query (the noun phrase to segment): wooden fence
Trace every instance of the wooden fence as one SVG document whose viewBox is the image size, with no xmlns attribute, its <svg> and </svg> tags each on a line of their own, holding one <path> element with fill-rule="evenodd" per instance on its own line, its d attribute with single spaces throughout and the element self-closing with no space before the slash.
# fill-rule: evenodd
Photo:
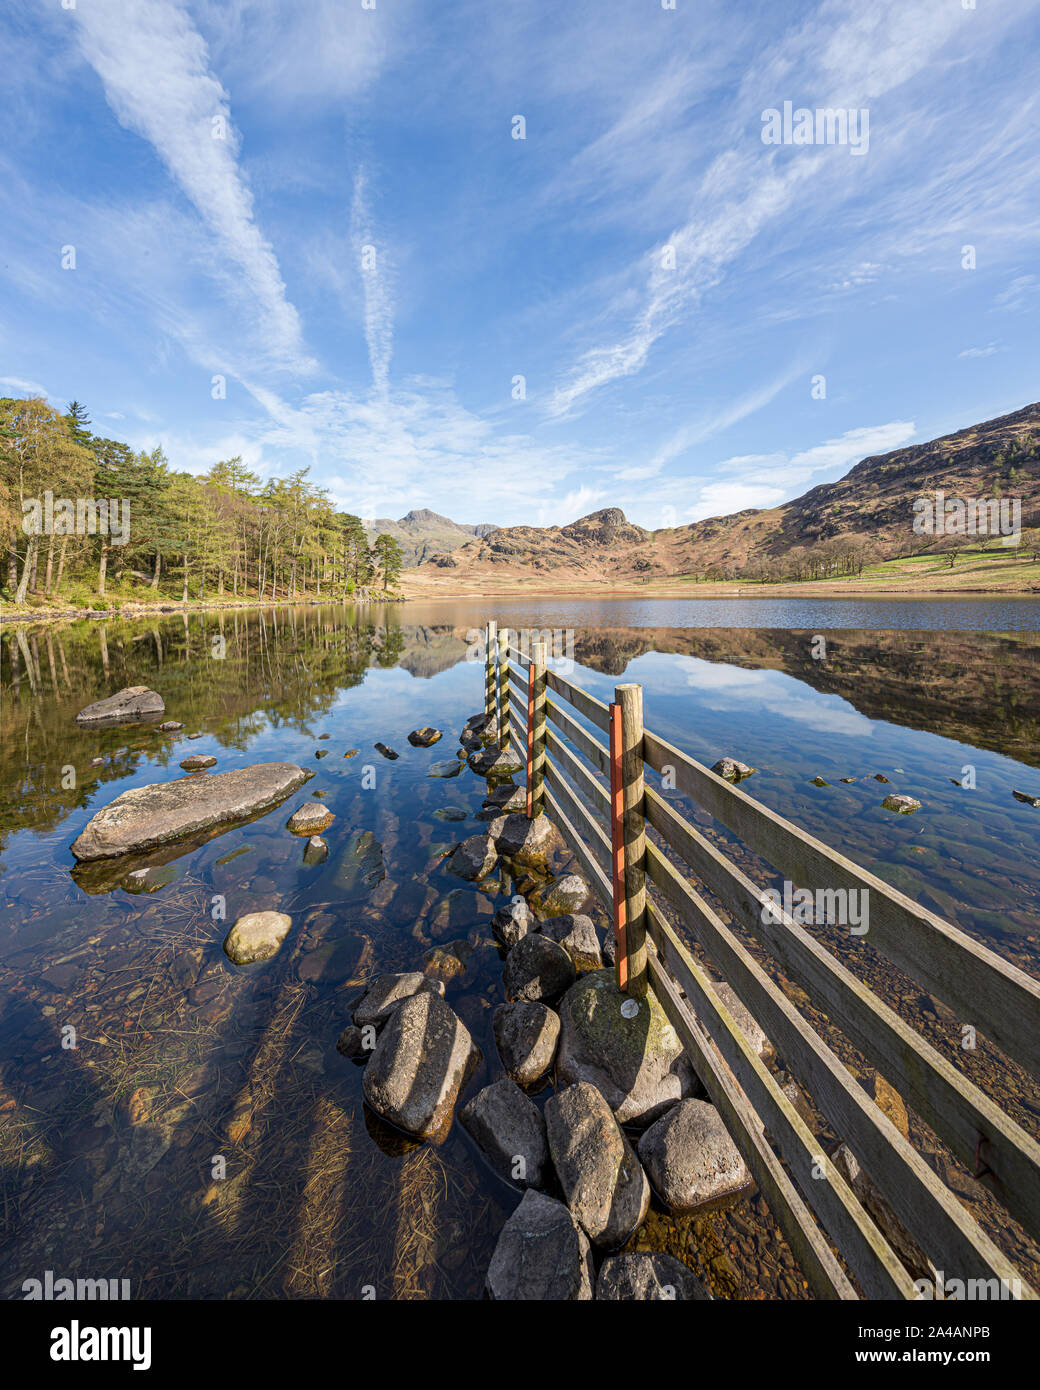
<svg viewBox="0 0 1040 1390">
<path fill-rule="evenodd" d="M 920 1296 L 902 1263 L 737 1024 L 707 973 L 661 911 L 667 905 L 772 1040 L 786 1066 L 849 1147 L 906 1230 L 946 1281 L 959 1278 L 977 1297 L 1036 1298 L 1034 1290 L 852 1075 L 701 894 L 706 890 L 773 958 L 1031 1237 L 1040 1242 L 1040 1145 L 848 969 L 644 780 L 644 768 L 662 775 L 798 888 L 867 892 L 871 944 L 1034 1076 L 1040 1075 L 1040 984 L 644 727 L 641 686 L 619 685 L 609 706 L 550 669 L 544 640 L 524 643 L 490 623 L 487 635 L 486 713 L 497 714 L 501 748 L 514 747 L 527 764 L 527 815 L 550 813 L 613 920 L 619 988 L 637 997 L 652 988 L 777 1219 L 814 1293 L 823 1297 L 913 1298 Z M 680 872 L 647 828 L 684 863 Z"/>
</svg>

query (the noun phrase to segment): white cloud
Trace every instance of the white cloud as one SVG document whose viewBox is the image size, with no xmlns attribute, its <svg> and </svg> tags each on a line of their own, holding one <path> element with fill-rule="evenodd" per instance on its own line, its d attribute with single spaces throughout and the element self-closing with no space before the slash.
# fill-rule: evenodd
<svg viewBox="0 0 1040 1390">
<path fill-rule="evenodd" d="M 45 387 L 35 382 L 26 380 L 16 377 L 6 377 L 0 377 L 0 384 L 29 397 L 48 397 L 48 393 Z"/>
<path fill-rule="evenodd" d="M 393 309 L 391 285 L 392 271 L 385 248 L 376 242 L 367 197 L 367 175 L 362 167 L 355 176 L 351 223 L 353 253 L 363 281 L 365 334 L 374 386 L 378 394 L 385 399 L 388 391 L 390 362 L 393 349 Z"/>
<path fill-rule="evenodd" d="M 958 359 L 965 359 L 984 358 L 995 354 L 999 349 L 997 343 L 990 343 L 985 348 L 973 347 L 962 350 L 958 355 Z"/>
</svg>

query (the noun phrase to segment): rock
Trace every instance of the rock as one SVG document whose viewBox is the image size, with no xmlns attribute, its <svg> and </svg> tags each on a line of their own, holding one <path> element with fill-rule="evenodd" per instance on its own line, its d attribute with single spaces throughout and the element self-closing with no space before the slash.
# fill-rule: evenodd
<svg viewBox="0 0 1040 1390">
<path fill-rule="evenodd" d="M 868 1082 L 866 1088 L 878 1106 L 895 1127 L 899 1130 L 905 1139 L 909 1139 L 909 1121 L 905 1104 L 901 1096 L 879 1073 L 875 1072 Z"/>
<path fill-rule="evenodd" d="M 130 893 L 154 892 L 174 881 L 178 877 L 179 869 L 175 864 L 143 868 L 131 871 L 118 885 Z"/>
<path fill-rule="evenodd" d="M 639 1155 L 657 1193 L 673 1214 L 684 1214 L 732 1195 L 751 1184 L 750 1173 L 715 1107 L 701 1100 L 684 1100 L 658 1119 L 641 1137 L 638 1148 Z"/>
<path fill-rule="evenodd" d="M 522 1085 L 531 1085 L 541 1079 L 551 1069 L 556 1052 L 560 1028 L 559 1016 L 542 1003 L 531 1001 L 517 1001 L 496 1007 L 492 1021 L 495 1043 L 504 1068 L 512 1079 Z"/>
<path fill-rule="evenodd" d="M 180 767 L 187 771 L 193 771 L 205 769 L 216 765 L 217 761 L 216 757 L 209 755 L 196 754 L 185 758 L 180 763 Z"/>
<path fill-rule="evenodd" d="M 741 1031 L 745 1036 L 760 1059 L 768 1063 L 775 1058 L 775 1049 L 759 1024 L 740 1000 L 732 986 L 727 983 L 716 983 L 714 987 L 717 994 Z"/>
<path fill-rule="evenodd" d="M 359 1026 L 370 1024 L 382 1025 L 403 1001 L 420 993 L 433 993 L 444 996 L 444 983 L 419 972 L 381 974 L 375 978 L 369 986 L 353 1011 L 353 1022 Z"/>
<path fill-rule="evenodd" d="M 578 973 L 603 969 L 603 961 L 596 929 L 591 918 L 584 915 L 568 914 L 544 919 L 536 928 L 540 933 L 561 945 L 571 958 Z"/>
<path fill-rule="evenodd" d="M 874 774 L 874 779 L 882 783 L 888 783 L 891 781 L 887 777 L 881 774 Z"/>
<path fill-rule="evenodd" d="M 336 817 L 322 802 L 309 801 L 294 811 L 287 822 L 287 827 L 294 835 L 305 835 L 312 837 L 328 827 Z"/>
<path fill-rule="evenodd" d="M 482 1089 L 459 1113 L 459 1121 L 476 1142 L 493 1170 L 502 1178 L 526 1188 L 544 1188 L 550 1171 L 545 1121 L 539 1109 L 514 1081 L 506 1077 Z"/>
<path fill-rule="evenodd" d="M 144 686 L 126 687 L 116 694 L 86 706 L 76 716 L 77 724 L 112 725 L 124 722 L 132 722 L 151 715 L 162 713 L 165 709 L 164 701 L 158 693 Z"/>
<path fill-rule="evenodd" d="M 1035 808 L 1040 808 L 1040 796 L 1013 790 L 1011 795 L 1018 801 L 1029 805 Z"/>
<path fill-rule="evenodd" d="M 631 1145 L 618 1125 L 609 1105 L 594 1085 L 581 1081 L 550 1098 L 545 1107 L 545 1122 L 550 1154 L 570 1211 L 596 1246 L 608 1249 L 621 1247 L 642 1223 L 650 1202 L 650 1185 Z"/>
<path fill-rule="evenodd" d="M 551 1002 L 559 997 L 575 980 L 575 970 L 573 962 L 561 946 L 541 935 L 529 933 L 520 939 L 507 956 L 503 977 L 506 996 L 510 1002 L 520 1000 Z"/>
<path fill-rule="evenodd" d="M 476 834 L 467 838 L 457 847 L 448 864 L 449 870 L 457 876 L 472 881 L 479 880 L 491 872 L 497 863 L 498 856 L 493 843 L 487 835 Z"/>
<path fill-rule="evenodd" d="M 595 1293 L 596 1300 L 621 1301 L 712 1301 L 712 1296 L 684 1263 L 665 1253 L 627 1253 L 608 1256 L 600 1268 Z"/>
<path fill-rule="evenodd" d="M 556 844 L 562 843 L 559 832 L 544 813 L 530 821 L 525 814 L 511 814 L 491 820 L 487 830 L 500 854 L 522 859 L 529 856 L 544 856 Z"/>
<path fill-rule="evenodd" d="M 855 777 L 843 777 L 838 780 L 844 784 L 851 784 L 856 782 L 857 778 Z"/>
<path fill-rule="evenodd" d="M 310 866 L 315 866 L 325 862 L 329 855 L 329 848 L 327 842 L 319 835 L 312 835 L 308 840 L 303 854 L 304 863 Z"/>
<path fill-rule="evenodd" d="M 360 749 L 354 748 L 348 750 L 343 754 L 344 758 L 351 758 L 358 755 L 360 753 Z"/>
<path fill-rule="evenodd" d="M 245 914 L 237 919 L 222 945 L 225 953 L 235 964 L 243 965 L 264 961 L 274 956 L 280 948 L 291 927 L 292 919 L 288 914 L 270 911 Z"/>
<path fill-rule="evenodd" d="M 409 743 L 418 747 L 430 747 L 442 738 L 442 731 L 427 727 L 409 732 L 408 739 Z"/>
<path fill-rule="evenodd" d="M 504 779 L 515 775 L 520 772 L 523 765 L 515 753 L 491 747 L 483 750 L 471 752 L 467 760 L 468 765 L 473 772 L 482 777 Z"/>
<path fill-rule="evenodd" d="M 457 1096 L 477 1055 L 468 1030 L 439 995 L 424 991 L 407 998 L 395 1008 L 380 1035 L 364 1072 L 363 1093 L 370 1108 L 395 1127 L 417 1138 L 440 1137 L 450 1124 Z"/>
<path fill-rule="evenodd" d="M 395 760 L 399 757 L 398 753 L 388 746 L 380 742 L 376 742 L 373 747 L 382 754 L 381 755 L 390 760 Z"/>
<path fill-rule="evenodd" d="M 76 859 L 91 861 L 156 847 L 224 823 L 240 820 L 279 803 L 305 782 L 310 775 L 294 763 L 272 762 L 204 777 L 189 776 L 126 791 L 93 817 L 71 847 Z"/>
<path fill-rule="evenodd" d="M 810 784 L 820 787 L 825 787 L 831 785 L 830 783 L 825 780 L 822 776 L 818 775 L 811 779 L 810 780 Z"/>
<path fill-rule="evenodd" d="M 590 1243 L 564 1204 L 530 1189 L 502 1229 L 486 1275 L 486 1291 L 493 1300 L 566 1301 L 592 1300 L 593 1267 Z"/>
<path fill-rule="evenodd" d="M 368 1050 L 366 1044 L 367 1039 L 365 1030 L 352 1024 L 343 1031 L 337 1040 L 336 1047 L 338 1052 L 349 1059 L 355 1059 L 359 1057 L 367 1058 Z"/>
<path fill-rule="evenodd" d="M 639 1001 L 636 1015 L 627 1019 L 620 1010 L 627 997 L 618 991 L 612 972 L 604 970 L 585 974 L 568 990 L 559 1007 L 561 1026 L 556 1075 L 560 1086 L 587 1080 L 598 1087 L 621 1124 L 647 1124 L 683 1098 L 704 1093 L 673 1028 L 652 991 Z"/>
<path fill-rule="evenodd" d="M 203 731 L 194 732 L 186 736 L 190 740 L 196 740 L 204 736 Z"/>
<path fill-rule="evenodd" d="M 469 813 L 465 808 L 454 806 L 447 806 L 438 809 L 433 812 L 433 818 L 439 821 L 446 822 L 460 822 L 464 821 L 468 818 Z"/>
<path fill-rule="evenodd" d="M 171 720 L 160 723 L 157 727 L 158 731 L 165 732 L 172 732 L 180 730 L 184 727 L 183 723 Z"/>
<path fill-rule="evenodd" d="M 561 916 L 579 912 L 588 900 L 590 890 L 587 884 L 579 875 L 571 873 L 560 877 L 547 886 L 538 896 L 538 904 L 547 917 Z"/>
<path fill-rule="evenodd" d="M 753 775 L 756 769 L 730 757 L 722 757 L 712 766 L 711 771 L 730 782 L 735 783 Z"/>
<path fill-rule="evenodd" d="M 490 790 L 489 795 L 483 800 L 482 809 L 493 812 L 492 819 L 503 813 L 526 811 L 526 789 L 509 783 L 502 783 Z"/>
<path fill-rule="evenodd" d="M 454 777 L 459 775 L 462 769 L 462 764 L 454 759 L 437 761 L 429 767 L 427 777 L 444 779 Z"/>
<path fill-rule="evenodd" d="M 316 759 L 320 759 L 328 756 L 328 750 L 316 750 L 314 754 Z"/>
<path fill-rule="evenodd" d="M 922 804 L 918 799 L 902 794 L 888 794 L 881 804 L 883 808 L 902 814 L 911 814 L 921 808 Z"/>
<path fill-rule="evenodd" d="M 441 982 L 445 985 L 466 975 L 468 962 L 474 951 L 473 946 L 467 940 L 457 940 L 446 946 L 435 946 L 423 954 L 424 974 Z"/>
<path fill-rule="evenodd" d="M 514 947 L 520 939 L 537 926 L 526 901 L 521 897 L 507 905 L 496 910 L 491 922 L 491 930 L 498 941 L 508 949 Z"/>
<path fill-rule="evenodd" d="M 913 1279 L 928 1279 L 935 1284 L 936 1272 L 930 1261 L 899 1220 L 885 1198 L 844 1142 L 834 1152 L 831 1159 L 892 1249 Z"/>
</svg>

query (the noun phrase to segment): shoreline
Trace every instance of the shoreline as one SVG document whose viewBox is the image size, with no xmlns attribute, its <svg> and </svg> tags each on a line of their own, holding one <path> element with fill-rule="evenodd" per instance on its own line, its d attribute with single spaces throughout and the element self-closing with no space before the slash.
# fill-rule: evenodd
<svg viewBox="0 0 1040 1390">
<path fill-rule="evenodd" d="M 264 600 L 193 600 L 146 604 L 128 601 L 115 608 L 55 608 L 21 609 L 10 612 L 0 605 L 0 626 L 31 623 L 68 622 L 96 619 L 139 619 L 153 617 L 167 617 L 173 614 L 214 611 L 255 611 L 268 608 L 295 608 L 303 606 L 326 606 L 346 603 L 365 604 L 394 604 L 404 602 L 406 597 L 398 593 L 387 594 L 363 591 L 354 595 L 325 598 L 309 595 L 288 599 Z"/>
</svg>

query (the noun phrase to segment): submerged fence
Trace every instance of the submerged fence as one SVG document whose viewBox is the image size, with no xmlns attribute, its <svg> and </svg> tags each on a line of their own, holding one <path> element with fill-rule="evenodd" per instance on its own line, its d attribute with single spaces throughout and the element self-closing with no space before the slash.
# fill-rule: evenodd
<svg viewBox="0 0 1040 1390">
<path fill-rule="evenodd" d="M 702 896 L 706 890 L 768 953 L 1034 1240 L 1040 1241 L 1040 1145 L 940 1053 L 644 780 L 645 767 L 661 774 L 787 879 L 805 890 L 868 892 L 870 944 L 1035 1077 L 1040 1075 L 1040 984 L 858 865 L 755 800 L 643 726 L 642 687 L 620 684 L 609 706 L 549 668 L 545 643 L 535 639 L 527 652 L 492 622 L 487 628 L 485 713 L 497 716 L 501 748 L 514 747 L 527 763 L 527 816 L 550 813 L 614 922 L 617 986 L 636 998 L 652 988 L 767 1201 L 817 1297 L 833 1298 L 901 1298 L 920 1298 L 911 1276 L 728 1010 L 705 969 L 688 950 L 661 909 L 665 902 L 774 1043 L 786 1066 L 836 1133 L 844 1139 L 892 1211 L 937 1271 L 977 1289 L 975 1296 L 1036 1298 L 1032 1288 Z M 648 828 L 683 861 L 681 873 L 647 833 Z"/>
</svg>

